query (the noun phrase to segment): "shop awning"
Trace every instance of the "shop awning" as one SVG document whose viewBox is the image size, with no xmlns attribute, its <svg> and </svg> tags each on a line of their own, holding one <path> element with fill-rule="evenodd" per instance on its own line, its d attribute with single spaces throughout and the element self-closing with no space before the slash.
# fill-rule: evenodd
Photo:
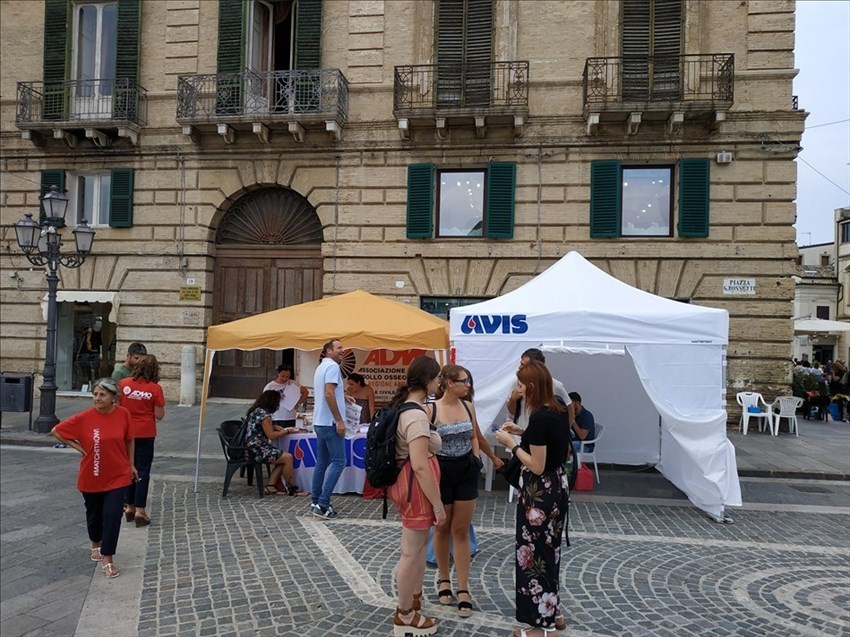
<svg viewBox="0 0 850 637">
<path fill-rule="evenodd" d="M 794 334 L 830 333 L 850 332 L 850 323 L 838 321 L 819 319 L 801 319 L 794 322 Z"/>
<path fill-rule="evenodd" d="M 108 318 L 110 322 L 117 324 L 117 316 L 120 302 L 118 292 L 83 290 L 59 290 L 57 293 L 57 303 L 67 302 L 80 303 L 110 303 L 111 307 Z M 47 309 L 48 295 L 44 295 L 41 303 L 44 319 L 47 320 Z"/>
</svg>

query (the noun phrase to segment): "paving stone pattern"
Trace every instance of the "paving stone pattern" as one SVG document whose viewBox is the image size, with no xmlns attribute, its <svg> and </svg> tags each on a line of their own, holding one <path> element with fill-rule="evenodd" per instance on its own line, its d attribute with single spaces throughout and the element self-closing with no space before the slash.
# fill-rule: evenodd
<svg viewBox="0 0 850 637">
<path fill-rule="evenodd" d="M 850 554 L 847 530 L 848 516 L 745 511 L 735 513 L 735 525 L 714 525 L 692 507 L 576 503 L 571 514 L 571 547 L 563 549 L 562 588 L 570 635 L 850 635 Z M 380 521 L 380 502 L 351 497 L 336 498 L 342 518 L 327 522 L 309 515 L 309 499 L 271 496 L 261 500 L 241 481 L 227 499 L 220 498 L 219 485 L 208 483 L 195 495 L 188 483 L 158 483 L 154 495 L 164 511 L 160 525 L 151 526 L 140 611 L 139 636 L 178 635 L 390 635 L 390 615 L 394 606 L 394 569 L 401 537 L 396 517 Z M 436 603 L 434 569 L 426 573 L 426 611 L 441 619 L 440 635 L 507 635 L 515 624 L 513 617 L 514 564 L 513 557 L 514 509 L 501 493 L 480 498 L 476 518 L 481 553 L 472 562 L 471 585 L 477 612 L 465 621 Z"/>
</svg>

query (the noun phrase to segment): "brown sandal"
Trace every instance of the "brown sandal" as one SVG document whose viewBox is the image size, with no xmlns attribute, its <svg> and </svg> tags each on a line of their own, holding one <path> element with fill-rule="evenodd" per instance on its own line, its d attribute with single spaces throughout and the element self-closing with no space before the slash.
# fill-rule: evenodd
<svg viewBox="0 0 850 637">
<path fill-rule="evenodd" d="M 151 523 L 151 518 L 146 514 L 136 512 L 134 515 L 135 522 L 135 526 L 138 528 L 146 526 Z"/>
<path fill-rule="evenodd" d="M 135 508 L 125 504 L 124 510 L 124 514 L 126 522 L 130 522 L 134 521 L 135 515 Z"/>
<path fill-rule="evenodd" d="M 412 608 L 405 610 L 397 608 L 393 618 L 394 637 L 404 637 L 411 636 L 415 637 L 434 634 L 437 630 L 437 621 L 433 618 L 423 616 Z M 402 619 L 402 615 L 411 615 L 410 620 L 406 621 Z"/>
<path fill-rule="evenodd" d="M 419 593 L 414 593 L 413 598 L 412 609 L 415 611 L 421 611 L 421 601 L 423 593 L 421 590 Z"/>
</svg>

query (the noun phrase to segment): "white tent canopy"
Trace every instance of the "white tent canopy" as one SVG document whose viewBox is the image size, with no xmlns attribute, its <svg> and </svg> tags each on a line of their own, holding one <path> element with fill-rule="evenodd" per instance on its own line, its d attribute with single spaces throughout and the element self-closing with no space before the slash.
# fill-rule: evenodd
<svg viewBox="0 0 850 637">
<path fill-rule="evenodd" d="M 633 288 L 602 271 L 573 251 L 519 289 L 492 300 L 450 310 L 450 333 L 458 364 L 468 367 L 476 381 L 475 403 L 482 428 L 496 420 L 514 384 L 516 367 L 523 351 L 534 346 L 547 351 L 547 366 L 569 391 L 578 391 L 587 407 L 606 428 L 604 443 L 597 446 L 596 454 L 599 461 L 626 464 L 653 464 L 699 508 L 718 516 L 726 506 L 742 505 L 734 448 L 727 438 L 724 381 L 724 359 L 728 336 L 728 312 L 670 300 Z"/>
</svg>

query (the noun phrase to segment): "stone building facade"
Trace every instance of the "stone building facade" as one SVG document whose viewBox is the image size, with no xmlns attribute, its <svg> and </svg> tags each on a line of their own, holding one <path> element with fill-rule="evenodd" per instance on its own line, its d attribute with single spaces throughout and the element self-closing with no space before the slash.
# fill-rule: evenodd
<svg viewBox="0 0 850 637">
<path fill-rule="evenodd" d="M 772 395 L 789 384 L 795 263 L 795 162 L 806 114 L 792 105 L 794 0 L 628 0 L 596 3 L 553 0 L 116 0 L 1 0 L 0 11 L 2 182 L 2 369 L 37 371 L 44 353 L 44 272 L 27 266 L 16 245 L 12 226 L 25 212 L 38 212 L 40 190 L 54 182 L 70 193 L 69 219 L 93 213 L 97 232 L 92 255 L 79 270 L 61 269 L 60 354 L 65 390 L 80 387 L 74 352 L 80 331 L 101 319 L 103 368 L 132 341 L 144 341 L 163 363 L 163 382 L 171 399 L 177 392 L 182 347 L 194 346 L 201 362 L 207 325 L 358 288 L 433 310 L 509 292 L 573 249 L 623 281 L 660 295 L 729 310 L 731 320 L 727 375 L 729 395 L 748 387 Z M 221 357 L 213 392 L 254 394 L 282 354 L 234 352 Z"/>
</svg>

